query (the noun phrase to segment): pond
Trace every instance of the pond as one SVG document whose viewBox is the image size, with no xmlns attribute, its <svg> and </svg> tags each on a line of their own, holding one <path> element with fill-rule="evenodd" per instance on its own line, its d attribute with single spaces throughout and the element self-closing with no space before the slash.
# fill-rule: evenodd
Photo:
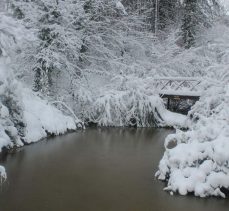
<svg viewBox="0 0 229 211">
<path fill-rule="evenodd" d="M 0 197 L 0 211 L 7 211 L 97 211 L 184 211 L 215 211 L 228 210 L 229 204 L 229 200 L 213 198 L 204 199 L 188 196 L 171 195 L 163 190 L 164 183 L 155 179 L 154 175 L 157 169 L 158 163 L 163 154 L 164 150 L 163 144 L 165 138 L 168 134 L 173 133 L 173 130 L 161 129 L 133 129 L 107 128 L 101 129 L 95 128 L 49 139 L 42 142 L 21 148 L 18 152 L 8 155 L 2 163 L 6 168 L 8 176 L 8 180 L 1 186 Z"/>
</svg>

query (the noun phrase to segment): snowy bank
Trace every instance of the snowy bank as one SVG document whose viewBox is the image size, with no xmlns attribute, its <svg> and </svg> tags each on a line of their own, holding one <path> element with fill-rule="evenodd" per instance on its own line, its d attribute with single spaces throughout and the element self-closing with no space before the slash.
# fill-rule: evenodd
<svg viewBox="0 0 229 211">
<path fill-rule="evenodd" d="M 24 118 L 26 127 L 25 134 L 25 139 L 26 143 L 35 142 L 43 138 L 47 137 L 48 134 L 52 134 L 57 135 L 64 134 L 68 130 L 76 130 L 76 124 L 81 121 L 77 120 L 76 122 L 72 117 L 63 115 L 63 113 L 59 110 L 44 100 L 42 100 L 37 96 L 32 93 L 28 90 L 24 90 L 22 95 L 22 99 L 24 107 Z"/>
<path fill-rule="evenodd" d="M 43 138 L 47 137 L 49 134 L 58 135 L 65 133 L 68 130 L 77 130 L 77 125 L 80 121 L 77 119 L 70 116 L 64 115 L 62 112 L 52 105 L 27 88 L 22 86 L 22 84 L 13 78 L 10 70 L 2 64 L 0 66 L 0 153 L 3 147 L 9 148 L 23 146 L 24 144 L 38 141 Z"/>
<path fill-rule="evenodd" d="M 159 169 L 156 175 L 160 180 L 166 180 L 167 184 L 166 190 L 180 193 L 178 194 L 185 195 L 192 192 L 196 196 L 204 197 L 209 196 L 218 196 L 225 197 L 223 190 L 225 189 L 229 189 L 229 110 L 229 86 L 227 82 L 221 87 L 214 87 L 207 91 L 197 104 L 195 105 L 190 113 L 193 122 L 189 131 L 185 132 L 179 131 L 175 134 L 170 135 L 166 138 L 165 145 L 165 153 L 159 164 Z"/>
</svg>

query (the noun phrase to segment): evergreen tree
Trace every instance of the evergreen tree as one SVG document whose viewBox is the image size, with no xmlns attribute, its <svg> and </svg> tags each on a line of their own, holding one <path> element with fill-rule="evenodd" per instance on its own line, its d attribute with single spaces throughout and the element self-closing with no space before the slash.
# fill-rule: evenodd
<svg viewBox="0 0 229 211">
<path fill-rule="evenodd" d="M 162 30 L 166 28 L 168 26 L 172 24 L 176 23 L 177 19 L 180 14 L 181 5 L 179 0 L 159 0 L 159 12 L 158 16 L 159 24 L 159 29 Z"/>
<path fill-rule="evenodd" d="M 165 29 L 172 24 L 174 24 L 178 18 L 180 14 L 180 10 L 181 6 L 180 0 L 158 0 L 157 3 L 159 4 L 156 4 L 156 0 L 141 0 L 137 1 L 131 0 L 123 0 L 124 4 L 128 7 L 131 8 L 132 11 L 136 10 L 138 12 L 139 16 L 143 16 L 148 26 L 147 30 L 151 30 L 151 31 L 155 32 L 155 26 L 157 25 L 159 30 L 163 30 Z M 156 13 L 156 5 L 157 7 L 158 14 L 154 14 Z M 159 23 L 155 24 L 156 20 Z"/>
<path fill-rule="evenodd" d="M 185 48 L 189 48 L 194 45 L 196 36 L 196 31 L 198 23 L 198 15 L 197 11 L 198 7 L 197 0 L 185 0 L 184 5 L 184 16 L 182 22 L 181 31 L 182 29 L 182 35 L 184 46 Z"/>
<path fill-rule="evenodd" d="M 38 49 L 38 54 L 36 64 L 33 70 L 35 71 L 34 88 L 35 91 L 42 91 L 48 94 L 50 90 L 52 85 L 52 75 L 54 71 L 57 71 L 54 64 L 53 55 L 54 52 L 57 51 L 58 43 L 58 38 L 59 34 L 56 30 L 56 26 L 60 25 L 61 21 L 61 14 L 59 10 L 58 9 L 58 2 L 57 0 L 55 4 L 44 4 L 43 7 L 44 14 L 42 16 L 39 20 L 40 24 L 40 29 L 38 33 L 38 37 L 40 40 L 40 45 Z"/>
<path fill-rule="evenodd" d="M 34 72 L 34 91 L 40 91 L 47 94 L 53 94 L 54 89 L 53 85 L 57 86 L 58 81 L 60 74 L 70 77 L 77 75 L 78 77 L 80 74 L 79 66 L 80 60 L 80 53 L 83 52 L 82 47 L 84 43 L 84 39 L 81 39 L 81 35 L 84 29 L 85 21 L 86 18 L 83 9 L 84 0 L 48 1 L 50 0 L 26 0 L 28 1 L 20 0 L 12 0 L 13 9 L 18 7 L 24 15 L 24 19 L 29 28 L 35 28 L 37 32 L 37 38 L 38 38 L 34 44 L 33 52 L 27 52 L 27 54 L 33 55 L 31 62 L 33 72 Z"/>
<path fill-rule="evenodd" d="M 184 0 L 184 5 L 181 29 L 184 47 L 188 49 L 194 45 L 197 37 L 199 36 L 199 34 L 203 29 L 211 27 L 212 23 L 214 22 L 215 18 L 219 16 L 221 10 L 220 5 L 218 0 Z"/>
</svg>

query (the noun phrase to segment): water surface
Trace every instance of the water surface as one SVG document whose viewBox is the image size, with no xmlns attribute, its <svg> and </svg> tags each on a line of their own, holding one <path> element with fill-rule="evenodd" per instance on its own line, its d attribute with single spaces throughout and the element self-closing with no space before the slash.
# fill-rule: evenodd
<svg viewBox="0 0 229 211">
<path fill-rule="evenodd" d="M 111 128 L 109 129 L 90 129 L 55 138 L 22 148 L 19 152 L 9 155 L 3 163 L 6 168 L 8 176 L 7 182 L 1 187 L 0 196 L 0 211 L 7 211 L 98 211 L 189 211 L 225 211 L 229 209 L 229 200 L 212 198 L 208 199 L 202 199 L 191 196 L 170 196 L 168 192 L 163 191 L 164 184 L 153 177 L 157 169 L 158 163 L 164 151 L 163 146 L 164 138 L 173 130 L 157 129 L 119 129 Z"/>
</svg>

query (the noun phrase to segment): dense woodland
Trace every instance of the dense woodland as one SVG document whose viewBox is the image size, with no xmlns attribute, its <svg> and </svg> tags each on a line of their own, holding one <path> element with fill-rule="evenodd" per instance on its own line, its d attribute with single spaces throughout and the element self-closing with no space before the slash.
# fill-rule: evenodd
<svg viewBox="0 0 229 211">
<path fill-rule="evenodd" d="M 139 127 L 166 126 L 185 126 L 166 119 L 167 113 L 163 102 L 152 85 L 152 80 L 157 76 L 178 77 L 202 77 L 205 81 L 203 88 L 204 93 L 200 100 L 189 113 L 188 120 L 183 124 L 191 130 L 187 132 L 177 131 L 177 134 L 168 137 L 167 142 L 177 139 L 177 147 L 171 150 L 167 149 L 159 167 L 158 177 L 163 180 L 170 177 L 168 189 L 181 194 L 193 192 L 198 196 L 218 195 L 225 196 L 218 187 L 229 187 L 227 179 L 229 174 L 228 155 L 224 154 L 220 158 L 214 153 L 220 153 L 222 148 L 228 148 L 229 129 L 228 124 L 229 86 L 229 18 L 219 1 L 214 0 L 73 0 L 4 0 L 2 4 L 0 20 L 0 77 L 0 147 L 13 147 L 37 141 L 51 134 L 61 134 L 70 129 L 75 129 L 80 125 L 94 123 L 100 126 L 135 126 Z M 205 167 L 204 179 L 211 175 L 208 183 L 197 181 L 202 184 L 196 188 L 195 183 L 186 186 L 176 181 L 178 174 L 182 179 L 188 176 L 195 178 L 195 173 L 192 169 L 200 169 L 201 163 L 205 160 L 209 161 Z M 185 147 L 185 154 L 173 153 L 181 147 Z M 188 150 L 193 149 L 192 144 L 202 147 L 195 147 L 195 156 L 186 156 L 193 153 Z M 210 141 L 222 147 L 220 149 L 209 144 Z"/>
<path fill-rule="evenodd" d="M 13 16 L 22 21 L 26 28 L 36 30 L 36 41 L 33 43 L 25 43 L 24 48 L 19 58 L 30 62 L 26 64 L 28 72 L 34 71 L 34 90 L 56 95 L 57 84 L 61 83 L 58 78 L 69 77 L 72 79 L 70 90 L 75 90 L 77 85 L 82 78 L 83 80 L 85 74 L 91 71 L 91 66 L 93 66 L 93 72 L 100 74 L 117 74 L 120 68 L 124 75 L 128 74 L 129 62 L 139 63 L 138 55 L 129 55 L 131 50 L 134 48 L 134 43 L 145 50 L 145 44 L 152 48 L 153 42 L 159 40 L 163 42 L 171 32 L 177 31 L 177 44 L 183 48 L 190 48 L 194 46 L 196 40 L 200 37 L 203 30 L 210 27 L 213 23 L 221 15 L 221 9 L 217 0 L 203 0 L 199 1 L 195 0 L 179 1 L 165 0 L 157 1 L 153 0 L 123 1 L 123 5 L 119 0 L 79 0 L 73 1 L 69 0 L 63 1 L 37 1 L 11 0 L 10 5 Z M 141 55 L 148 57 L 150 55 Z"/>
<path fill-rule="evenodd" d="M 120 103 L 117 109 L 124 113 L 128 112 L 127 119 L 123 119 L 122 115 L 116 117 L 120 112 L 107 111 L 101 115 L 101 109 L 105 109 L 107 102 L 114 109 L 122 97 L 118 91 L 126 90 L 126 95 L 132 95 L 130 87 L 133 77 L 138 84 L 137 79 L 143 80 L 147 77 L 156 75 L 167 76 L 175 75 L 196 76 L 205 74 L 197 66 L 193 67 L 195 63 L 190 65 L 191 69 L 184 67 L 176 68 L 176 61 L 172 65 L 167 62 L 187 49 L 193 48 L 201 37 L 204 31 L 212 26 L 222 15 L 223 11 L 216 0 L 188 1 L 175 1 L 163 0 L 159 2 L 154 0 L 131 1 L 105 0 L 70 0 L 48 1 L 10 0 L 8 6 L 12 16 L 16 19 L 25 27 L 27 38 L 17 45 L 18 50 L 11 52 L 4 52 L 10 54 L 13 61 L 15 71 L 19 78 L 32 86 L 33 90 L 56 100 L 65 102 L 73 108 L 78 117 L 86 121 L 91 121 L 105 125 L 129 125 L 132 118 L 137 119 L 137 126 L 153 125 L 154 120 L 145 120 L 152 107 L 143 105 L 145 112 L 139 116 L 138 105 L 134 105 L 133 111 L 130 112 L 135 97 L 143 98 L 134 93 L 133 101 L 125 103 L 126 110 Z M 142 99 L 150 104 L 149 99 Z M 163 65 L 160 60 L 165 60 Z M 171 44 L 171 50 L 167 46 Z M 111 115 L 112 120 L 108 120 Z"/>
</svg>

